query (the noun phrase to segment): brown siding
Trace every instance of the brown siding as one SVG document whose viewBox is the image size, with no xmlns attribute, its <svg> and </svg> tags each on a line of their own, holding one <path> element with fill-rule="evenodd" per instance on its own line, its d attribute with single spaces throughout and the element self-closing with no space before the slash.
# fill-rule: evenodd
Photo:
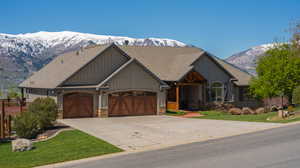
<svg viewBox="0 0 300 168">
<path fill-rule="evenodd" d="M 70 77 L 70 78 L 65 81 L 63 85 L 67 86 L 68 85 L 87 85 L 98 84 L 116 70 L 123 64 L 128 60 L 128 58 L 120 53 L 117 49 L 113 48 L 109 48 L 87 65 L 83 68 Z"/>
</svg>

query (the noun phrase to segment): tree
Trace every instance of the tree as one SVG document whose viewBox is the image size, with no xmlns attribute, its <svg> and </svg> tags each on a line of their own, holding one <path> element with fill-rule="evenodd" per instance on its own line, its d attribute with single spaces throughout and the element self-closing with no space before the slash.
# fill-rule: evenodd
<svg viewBox="0 0 300 168">
<path fill-rule="evenodd" d="M 298 104 L 299 106 L 300 102 L 300 86 L 299 86 L 295 88 L 293 92 L 293 104 Z"/>
<path fill-rule="evenodd" d="M 21 96 L 21 95 L 17 87 L 13 86 L 11 86 L 8 91 L 7 96 L 9 98 L 20 98 Z"/>
<path fill-rule="evenodd" d="M 299 49 L 297 49 L 290 43 L 283 44 L 277 44 L 266 52 L 265 55 L 260 58 L 256 69 L 257 73 L 257 77 L 253 78 L 250 83 L 250 90 L 252 94 L 256 97 L 261 98 L 267 98 L 275 96 L 279 96 L 283 95 L 288 97 L 290 101 L 292 98 L 293 91 L 296 87 L 300 85 L 300 54 Z"/>
</svg>

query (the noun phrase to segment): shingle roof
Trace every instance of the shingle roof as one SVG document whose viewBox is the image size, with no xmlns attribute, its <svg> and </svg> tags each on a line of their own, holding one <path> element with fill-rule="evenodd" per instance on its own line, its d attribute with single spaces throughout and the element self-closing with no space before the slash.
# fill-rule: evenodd
<svg viewBox="0 0 300 168">
<path fill-rule="evenodd" d="M 237 80 L 236 82 L 235 80 L 235 84 L 239 86 L 245 86 L 249 85 L 249 83 L 251 79 L 253 76 L 250 74 L 231 64 L 214 56 L 212 56 L 216 61 L 234 76 Z"/>
<path fill-rule="evenodd" d="M 207 52 L 198 48 L 192 47 L 166 47 L 144 46 L 118 46 L 122 51 L 130 57 L 135 58 L 160 79 L 164 81 L 178 81 L 188 72 L 193 69 L 192 63 Z M 19 85 L 20 87 L 43 88 L 56 88 L 73 74 L 92 60 L 111 45 L 96 45 L 98 46 L 89 47 L 76 51 L 67 53 L 59 56 Z M 252 76 L 227 63 L 224 61 L 212 56 L 221 66 L 236 78 L 239 80 L 235 83 L 238 85 L 247 85 L 251 77 Z"/>
<path fill-rule="evenodd" d="M 134 57 L 147 67 L 151 71 L 158 76 L 161 80 L 168 81 L 176 81 L 180 79 L 185 74 L 193 68 L 191 64 L 206 52 L 198 48 L 190 47 L 162 47 L 148 46 L 144 47 L 138 46 L 119 46 L 120 50 L 121 49 L 131 57 Z"/>
<path fill-rule="evenodd" d="M 20 84 L 19 87 L 42 88 L 55 88 L 69 77 L 78 70 L 89 62 L 107 48 L 110 45 L 101 45 L 94 47 L 90 47 L 76 51 L 63 54 L 57 57 L 52 61 L 48 64 L 42 68 Z"/>
</svg>

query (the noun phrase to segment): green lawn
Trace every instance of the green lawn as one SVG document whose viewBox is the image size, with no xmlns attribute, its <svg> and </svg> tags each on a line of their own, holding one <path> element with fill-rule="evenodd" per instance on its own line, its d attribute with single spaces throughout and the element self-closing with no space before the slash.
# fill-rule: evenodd
<svg viewBox="0 0 300 168">
<path fill-rule="evenodd" d="M 195 117 L 195 118 L 204 119 L 226 120 L 244 121 L 255 122 L 266 122 L 281 123 L 285 123 L 297 121 L 300 121 L 300 116 L 294 116 L 287 119 L 278 119 L 276 118 L 277 114 L 277 112 L 271 112 L 262 114 L 252 115 L 230 115 L 232 114 L 216 111 L 201 111 L 200 113 L 204 115 L 204 116 L 199 117 Z M 272 120 L 267 120 L 268 118 Z"/>
<path fill-rule="evenodd" d="M 95 156 L 106 154 L 110 153 L 121 152 L 122 150 L 104 141 L 89 135 L 77 130 L 71 130 L 62 132 L 55 137 L 49 140 L 42 142 L 38 142 L 34 143 L 35 149 L 30 151 L 22 152 L 11 152 L 11 143 L 4 143 L 0 144 L 0 168 L 20 168 L 31 167 L 53 163 L 66 161 L 73 160 Z"/>
<path fill-rule="evenodd" d="M 186 112 L 178 110 L 179 111 L 171 110 L 167 110 L 166 113 L 166 115 L 175 116 L 180 116 L 186 114 Z"/>
</svg>

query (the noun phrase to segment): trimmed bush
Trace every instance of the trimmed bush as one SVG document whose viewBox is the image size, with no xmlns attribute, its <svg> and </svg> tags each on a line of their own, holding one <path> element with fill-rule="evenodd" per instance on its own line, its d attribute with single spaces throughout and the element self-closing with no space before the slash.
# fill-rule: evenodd
<svg viewBox="0 0 300 168">
<path fill-rule="evenodd" d="M 29 112 L 34 113 L 32 114 L 36 115 L 38 121 L 38 125 L 39 129 L 44 130 L 49 127 L 53 126 L 53 122 L 56 120 L 57 116 L 57 112 L 58 110 L 57 105 L 54 100 L 54 99 L 48 97 L 46 98 L 39 98 L 35 99 L 32 103 L 29 104 L 28 111 Z"/>
<path fill-rule="evenodd" d="M 30 112 L 26 112 L 28 111 L 24 112 L 14 118 L 14 122 L 13 127 L 16 132 L 17 135 L 21 138 L 25 138 L 30 139 L 36 137 L 39 131 L 38 125 L 38 121 L 37 116 Z"/>
<path fill-rule="evenodd" d="M 293 97 L 292 98 L 293 104 L 300 104 L 300 86 L 296 87 L 293 91 Z"/>
</svg>

